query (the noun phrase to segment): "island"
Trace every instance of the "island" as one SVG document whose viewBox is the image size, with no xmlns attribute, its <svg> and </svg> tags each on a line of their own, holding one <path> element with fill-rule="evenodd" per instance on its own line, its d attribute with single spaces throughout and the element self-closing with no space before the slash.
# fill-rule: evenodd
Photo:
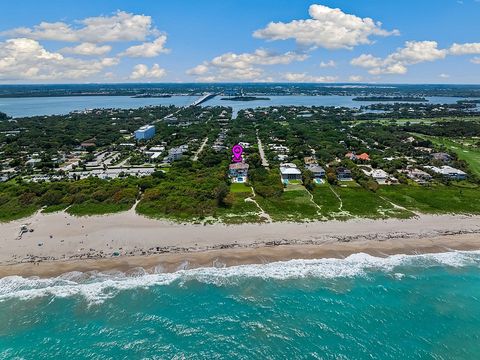
<svg viewBox="0 0 480 360">
<path fill-rule="evenodd" d="M 428 102 L 429 100 L 423 97 L 407 96 L 367 96 L 363 97 L 356 97 L 351 100 L 355 101 L 374 102 L 390 102 L 394 101 L 399 102 Z"/>
<path fill-rule="evenodd" d="M 270 98 L 266 97 L 245 96 L 238 96 L 236 97 L 227 97 L 221 98 L 221 100 L 234 101 L 240 101 L 238 102 L 245 101 L 256 101 L 263 100 L 267 101 L 271 100 Z"/>
<path fill-rule="evenodd" d="M 173 96 L 170 94 L 137 94 L 139 95 L 130 96 L 133 98 L 170 98 Z"/>
</svg>

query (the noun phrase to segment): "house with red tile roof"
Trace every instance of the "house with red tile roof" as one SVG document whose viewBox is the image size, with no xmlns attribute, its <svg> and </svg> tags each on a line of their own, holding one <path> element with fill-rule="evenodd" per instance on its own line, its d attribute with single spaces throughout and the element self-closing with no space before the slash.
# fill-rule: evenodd
<svg viewBox="0 0 480 360">
<path fill-rule="evenodd" d="M 370 158 L 368 154 L 367 153 L 363 153 L 361 154 L 356 156 L 358 160 L 369 161 L 370 161 Z"/>
</svg>

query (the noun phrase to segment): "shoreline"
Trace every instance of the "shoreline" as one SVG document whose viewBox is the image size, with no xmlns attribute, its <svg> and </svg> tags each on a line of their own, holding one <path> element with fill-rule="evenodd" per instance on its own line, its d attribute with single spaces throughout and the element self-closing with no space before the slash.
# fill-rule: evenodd
<svg viewBox="0 0 480 360">
<path fill-rule="evenodd" d="M 209 225 L 179 224 L 143 217 L 131 210 L 111 215 L 85 217 L 75 217 L 62 212 L 47 214 L 38 213 L 28 218 L 7 223 L 0 223 L 0 277 L 15 275 L 49 277 L 73 271 L 102 271 L 119 270 L 125 272 L 141 267 L 150 273 L 156 268 L 169 273 L 184 268 L 254 264 L 295 259 L 338 258 L 361 252 L 381 257 L 397 254 L 410 254 L 444 252 L 452 250 L 480 250 L 480 216 L 454 215 L 421 215 L 413 219 L 396 219 L 376 220 L 360 219 L 305 223 L 277 223 L 230 225 L 217 224 Z M 20 227 L 24 224 L 34 231 L 25 233 L 18 239 Z"/>
<path fill-rule="evenodd" d="M 175 252 L 160 254 L 140 256 L 127 256 L 112 258 L 106 258 L 75 260 L 57 260 L 34 263 L 21 263 L 6 265 L 0 265 L 0 278 L 11 276 L 35 277 L 44 278 L 55 277 L 72 272 L 94 272 L 111 273 L 120 272 L 133 275 L 147 273 L 171 273 L 182 270 L 210 267 L 226 267 L 256 264 L 263 264 L 282 261 L 297 260 L 323 259 L 330 258 L 343 259 L 353 254 L 362 253 L 377 257 L 384 258 L 394 255 L 415 255 L 441 253 L 453 251 L 471 251 L 480 250 L 480 234 L 473 234 L 447 235 L 430 238 L 416 239 L 399 239 L 388 241 L 369 240 L 348 242 L 332 242 L 316 245 L 282 245 L 268 246 L 185 252 Z"/>
</svg>

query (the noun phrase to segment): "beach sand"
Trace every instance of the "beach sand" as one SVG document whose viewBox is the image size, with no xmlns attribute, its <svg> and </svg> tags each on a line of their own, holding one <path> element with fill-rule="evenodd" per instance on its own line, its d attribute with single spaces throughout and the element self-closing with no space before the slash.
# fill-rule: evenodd
<svg viewBox="0 0 480 360">
<path fill-rule="evenodd" d="M 35 276 L 48 277 L 72 271 L 99 271 L 118 270 L 127 272 L 139 267 L 149 271 L 174 271 L 179 269 L 206 266 L 226 266 L 277 261 L 301 258 L 305 259 L 335 257 L 345 257 L 353 253 L 362 252 L 377 256 L 441 252 L 452 250 L 480 250 L 480 216 L 446 215 L 422 215 L 412 219 L 367 220 L 363 219 L 307 223 L 282 223 L 225 225 L 221 224 L 207 225 L 179 224 L 142 217 L 131 211 L 105 216 L 75 217 L 62 212 L 51 214 L 38 213 L 29 218 L 0 224 L 0 277 L 11 275 Z M 34 230 L 19 237 L 21 225 Z"/>
</svg>

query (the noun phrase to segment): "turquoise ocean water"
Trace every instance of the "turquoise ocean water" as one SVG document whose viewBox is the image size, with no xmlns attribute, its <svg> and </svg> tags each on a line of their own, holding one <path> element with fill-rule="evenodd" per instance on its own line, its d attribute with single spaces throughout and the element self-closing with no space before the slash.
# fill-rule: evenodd
<svg viewBox="0 0 480 360">
<path fill-rule="evenodd" d="M 344 259 L 298 260 L 261 265 L 185 270 L 170 274 L 142 274 L 141 269 L 131 274 L 70 273 L 54 279 L 8 277 L 0 280 L 0 359 L 84 359 L 142 359 L 147 358 L 170 359 L 480 359 L 480 252 L 451 252 L 442 254 L 408 256 L 400 255 L 380 259 L 359 253 Z"/>
</svg>

